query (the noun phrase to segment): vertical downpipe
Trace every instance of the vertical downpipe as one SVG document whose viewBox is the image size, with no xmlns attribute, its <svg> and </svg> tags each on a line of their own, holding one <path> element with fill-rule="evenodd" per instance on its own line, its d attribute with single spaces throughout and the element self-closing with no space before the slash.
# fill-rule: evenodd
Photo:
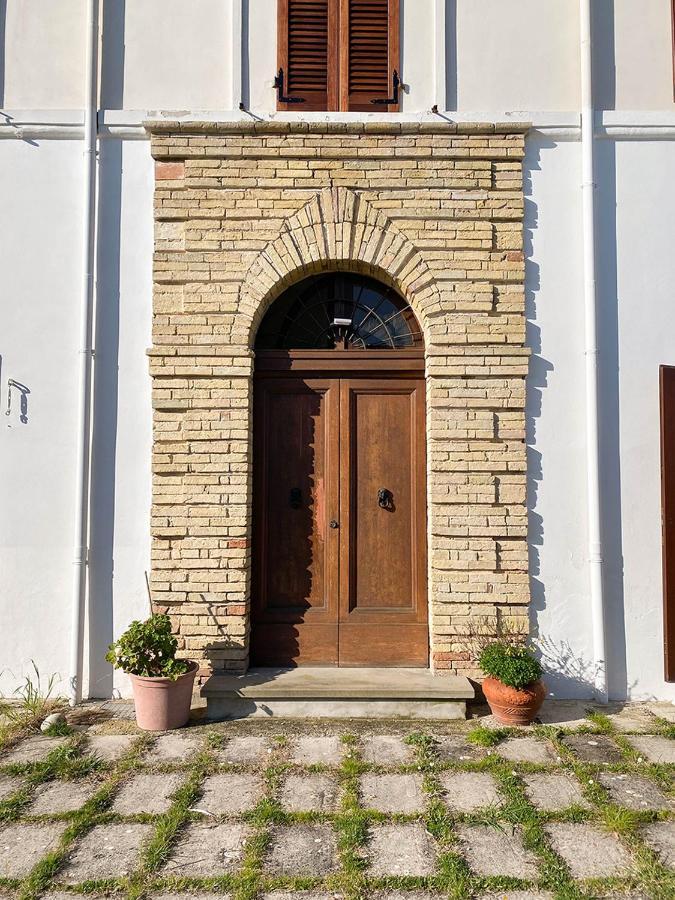
<svg viewBox="0 0 675 900">
<path fill-rule="evenodd" d="M 83 248 L 81 294 L 77 439 L 76 504 L 70 674 L 69 679 L 69 702 L 72 707 L 82 699 L 83 658 L 84 654 L 84 625 L 87 583 L 90 477 L 93 312 L 95 287 L 95 230 L 98 76 L 99 0 L 88 0 L 87 7 L 83 168 Z"/>
<path fill-rule="evenodd" d="M 592 56 L 592 0 L 580 0 L 581 127 L 582 181 L 582 202 L 584 261 L 585 357 L 586 398 L 586 421 L 589 577 L 593 635 L 594 679 L 595 698 L 601 702 L 607 702 L 608 696 L 603 570 L 600 478 L 600 441 L 598 391 L 597 298 L 596 269 L 594 153 L 594 116 Z"/>
</svg>

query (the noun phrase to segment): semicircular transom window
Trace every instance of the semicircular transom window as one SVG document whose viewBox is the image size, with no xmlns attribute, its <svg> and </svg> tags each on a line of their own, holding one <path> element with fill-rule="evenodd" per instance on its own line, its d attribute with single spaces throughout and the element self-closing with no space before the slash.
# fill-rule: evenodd
<svg viewBox="0 0 675 900">
<path fill-rule="evenodd" d="M 332 273 L 308 278 L 287 290 L 273 303 L 264 318 L 258 331 L 255 348 L 266 350 L 319 349 L 399 349 L 422 348 L 423 338 L 416 318 L 412 310 L 395 290 L 372 278 L 352 274 Z"/>
</svg>

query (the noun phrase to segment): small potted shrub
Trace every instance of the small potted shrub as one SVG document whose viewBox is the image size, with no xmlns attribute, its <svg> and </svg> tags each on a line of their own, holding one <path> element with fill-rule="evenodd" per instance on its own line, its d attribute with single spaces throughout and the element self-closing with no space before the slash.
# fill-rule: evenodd
<svg viewBox="0 0 675 900">
<path fill-rule="evenodd" d="M 546 688 L 541 678 L 542 670 L 539 662 L 525 645 L 496 640 L 484 645 L 478 655 L 478 663 L 486 676 L 482 684 L 482 688 L 493 714 L 499 722 L 509 725 L 526 725 L 533 721 L 546 696 Z"/>
<path fill-rule="evenodd" d="M 195 662 L 176 658 L 177 641 L 171 631 L 171 622 L 167 615 L 155 614 L 143 622 L 134 621 L 119 639 L 109 647 L 106 660 L 129 675 L 133 691 L 137 723 L 141 729 L 152 731 L 168 730 L 184 726 L 189 719 L 193 686 L 198 667 Z"/>
</svg>

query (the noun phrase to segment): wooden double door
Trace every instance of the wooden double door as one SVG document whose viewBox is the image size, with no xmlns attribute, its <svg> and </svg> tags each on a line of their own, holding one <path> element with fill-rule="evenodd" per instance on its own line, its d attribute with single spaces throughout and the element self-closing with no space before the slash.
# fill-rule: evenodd
<svg viewBox="0 0 675 900">
<path fill-rule="evenodd" d="M 371 366 L 346 376 L 341 372 L 258 372 L 254 386 L 254 527 L 251 656 L 252 665 L 427 666 L 428 662 L 425 471 L 425 387 L 422 372 L 383 372 L 376 353 Z"/>
</svg>

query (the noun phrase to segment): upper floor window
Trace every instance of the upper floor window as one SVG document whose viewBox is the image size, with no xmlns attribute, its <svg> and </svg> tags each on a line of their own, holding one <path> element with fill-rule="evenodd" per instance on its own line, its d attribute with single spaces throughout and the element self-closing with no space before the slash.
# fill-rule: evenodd
<svg viewBox="0 0 675 900">
<path fill-rule="evenodd" d="M 276 82 L 278 94 L 278 110 L 301 110 L 398 111 L 399 73 L 399 0 L 278 0 L 278 72 Z"/>
</svg>

